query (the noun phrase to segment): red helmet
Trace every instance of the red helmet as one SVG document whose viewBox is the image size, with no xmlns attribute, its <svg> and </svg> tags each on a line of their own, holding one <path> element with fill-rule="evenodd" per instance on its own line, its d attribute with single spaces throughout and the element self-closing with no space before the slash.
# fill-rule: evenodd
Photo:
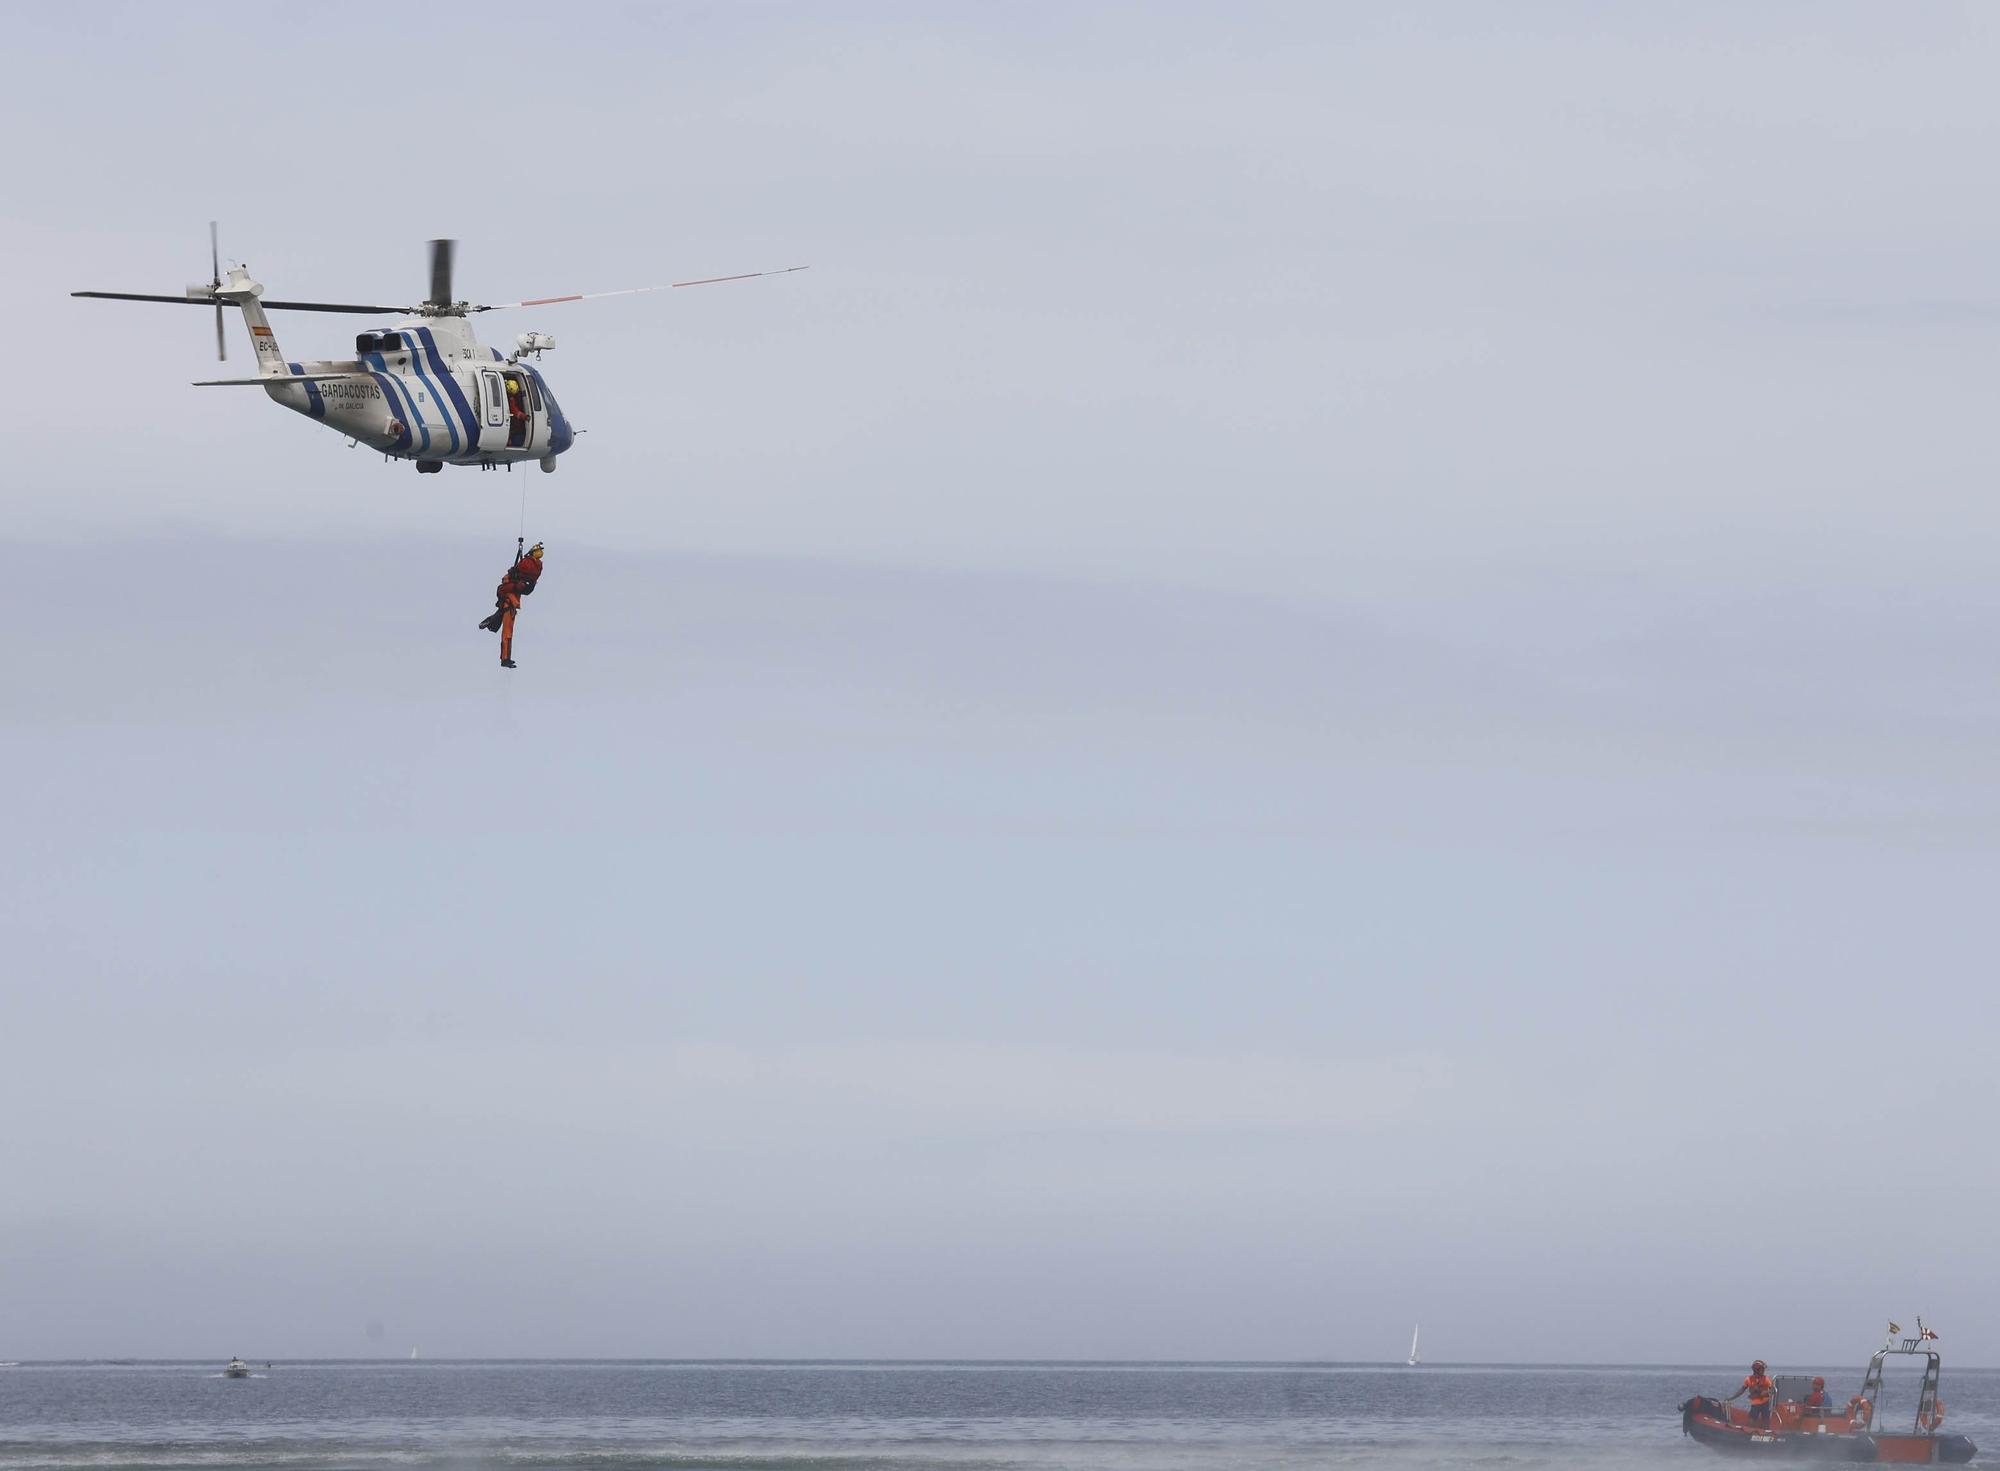
<svg viewBox="0 0 2000 1471">
<path fill-rule="evenodd" d="M 1821 1376 L 1815 1376 L 1812 1382 L 1815 1389 L 1823 1389 L 1825 1386 L 1825 1379 Z"/>
<path fill-rule="evenodd" d="M 1766 1366 L 1765 1361 L 1758 1359 L 1753 1362 L 1750 1371 L 1754 1374 L 1763 1374 L 1766 1370 Z"/>
</svg>

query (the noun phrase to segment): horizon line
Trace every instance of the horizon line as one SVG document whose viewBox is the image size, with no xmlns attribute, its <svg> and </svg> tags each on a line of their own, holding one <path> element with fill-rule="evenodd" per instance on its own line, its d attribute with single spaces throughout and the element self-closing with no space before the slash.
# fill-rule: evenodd
<svg viewBox="0 0 2000 1471">
<path fill-rule="evenodd" d="M 317 1364 L 657 1364 L 700 1366 L 985 1366 L 1126 1367 L 1489 1369 L 1601 1369 L 1734 1371 L 1734 1361 L 1428 1360 L 1413 1366 L 1401 1358 L 1375 1360 L 1254 1358 L 982 1357 L 974 1356 L 911 1357 L 614 1355 L 610 1356 L 447 1355 L 425 1358 L 388 1355 L 304 1354 L 245 1360 L 252 1365 Z M 69 1356 L 2 1361 L 13 1367 L 72 1365 L 128 1367 L 226 1362 L 211 1355 L 133 1356 Z M 1993 1366 L 1957 1365 L 1962 1370 L 1987 1373 Z"/>
</svg>

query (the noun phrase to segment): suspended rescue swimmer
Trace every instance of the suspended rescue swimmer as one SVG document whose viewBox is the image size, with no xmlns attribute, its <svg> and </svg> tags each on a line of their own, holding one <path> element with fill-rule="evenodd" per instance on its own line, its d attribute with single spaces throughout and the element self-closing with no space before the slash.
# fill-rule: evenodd
<svg viewBox="0 0 2000 1471">
<path fill-rule="evenodd" d="M 500 663 L 502 668 L 511 669 L 518 667 L 511 656 L 513 632 L 522 597 L 532 594 L 543 570 L 544 545 L 539 541 L 519 556 L 499 582 L 496 591 L 496 610 L 477 625 L 483 630 L 500 632 Z"/>
</svg>

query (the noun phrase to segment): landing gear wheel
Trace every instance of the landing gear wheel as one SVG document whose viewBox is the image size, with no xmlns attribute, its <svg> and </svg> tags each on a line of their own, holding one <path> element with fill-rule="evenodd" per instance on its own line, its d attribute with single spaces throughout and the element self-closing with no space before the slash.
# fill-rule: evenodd
<svg viewBox="0 0 2000 1471">
<path fill-rule="evenodd" d="M 443 462 L 434 460 L 420 460 L 416 462 L 416 467 L 419 473 L 428 474 L 439 473 L 443 467 Z"/>
</svg>

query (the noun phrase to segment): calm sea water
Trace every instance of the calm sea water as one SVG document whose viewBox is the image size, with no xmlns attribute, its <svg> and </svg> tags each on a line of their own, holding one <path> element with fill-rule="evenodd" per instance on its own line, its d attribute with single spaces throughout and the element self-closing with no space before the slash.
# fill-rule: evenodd
<svg viewBox="0 0 2000 1471">
<path fill-rule="evenodd" d="M 0 1370 L 0 1471 L 70 1467 L 466 1467 L 715 1468 L 719 1471 L 1097 1471 L 1219 1471 L 1223 1468 L 1426 1467 L 1527 1471 L 1543 1467 L 1726 1468 L 1730 1462 L 1680 1436 L 1675 1406 L 1691 1392 L 1732 1387 L 1741 1368 L 1521 1368 L 1268 1365 L 340 1362 L 282 1363 L 244 1382 L 223 1379 L 216 1364 L 28 1364 Z M 1950 1427 L 2000 1450 L 2000 1371 L 1946 1371 Z M 1844 1368 L 1833 1381 L 1845 1387 L 1859 1372 Z"/>
</svg>

